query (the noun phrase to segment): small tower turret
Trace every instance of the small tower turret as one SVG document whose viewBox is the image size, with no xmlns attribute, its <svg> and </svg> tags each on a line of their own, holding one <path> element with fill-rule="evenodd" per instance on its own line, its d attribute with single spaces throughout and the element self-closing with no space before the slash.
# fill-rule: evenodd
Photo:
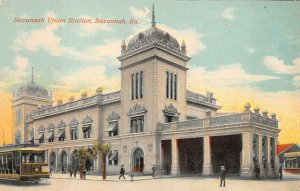
<svg viewBox="0 0 300 191">
<path fill-rule="evenodd" d="M 181 49 L 184 54 L 186 54 L 186 45 L 184 40 L 183 40 L 181 45 Z"/>
<path fill-rule="evenodd" d="M 125 40 L 122 40 L 121 49 L 121 54 L 124 54 L 126 51 L 126 44 Z"/>
</svg>

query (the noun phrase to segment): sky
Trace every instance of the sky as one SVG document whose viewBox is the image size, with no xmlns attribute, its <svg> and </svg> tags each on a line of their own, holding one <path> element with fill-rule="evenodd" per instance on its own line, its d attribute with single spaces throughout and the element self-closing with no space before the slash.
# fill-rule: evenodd
<svg viewBox="0 0 300 191">
<path fill-rule="evenodd" d="M 157 27 L 168 32 L 177 39 L 180 44 L 184 39 L 187 47 L 187 53 L 190 57 L 187 84 L 187 89 L 205 94 L 206 91 L 212 91 L 217 99 L 217 103 L 223 107 L 219 112 L 241 112 L 245 103 L 249 102 L 253 108 L 258 107 L 262 110 L 268 110 L 269 114 L 276 113 L 281 130 L 279 138 L 279 143 L 300 143 L 300 26 L 299 22 L 300 14 L 300 6 L 299 2 L 275 1 L 164 1 L 154 1 Z M 116 58 L 120 53 L 121 40 L 128 42 L 137 33 L 150 27 L 152 5 L 153 1 L 133 0 L 113 0 L 109 1 L 93 0 L 76 0 L 72 1 L 58 0 L 9 0 L 0 0 L 0 125 L 0 144 L 10 142 L 12 117 L 11 102 L 13 90 L 30 81 L 31 70 L 33 66 L 35 82 L 52 91 L 54 101 L 61 99 L 65 102 L 71 95 L 78 99 L 84 90 L 90 95 L 94 94 L 96 89 L 101 86 L 105 93 L 120 89 L 120 63 Z M 68 18 L 96 20 L 95 18 L 125 20 L 127 24 L 79 23 L 68 23 Z M 45 23 L 20 23 L 15 20 L 45 18 Z M 67 23 L 47 23 L 48 18 L 65 19 Z M 131 18 L 136 22 L 130 23 Z"/>
</svg>

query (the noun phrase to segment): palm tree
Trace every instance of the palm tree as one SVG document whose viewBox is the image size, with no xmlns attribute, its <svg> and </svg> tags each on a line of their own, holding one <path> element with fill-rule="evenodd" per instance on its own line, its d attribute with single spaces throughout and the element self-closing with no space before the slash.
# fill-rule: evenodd
<svg viewBox="0 0 300 191">
<path fill-rule="evenodd" d="M 86 148 L 82 147 L 80 149 L 76 150 L 75 155 L 75 157 L 79 158 L 80 175 L 80 179 L 84 179 L 85 177 L 83 175 L 83 171 L 85 167 L 85 163 L 87 159 L 89 159 L 93 157 L 93 154 L 89 152 L 90 151 Z"/>
<path fill-rule="evenodd" d="M 106 157 L 107 155 L 110 151 L 111 147 L 110 143 L 104 144 L 103 144 L 98 141 L 98 142 L 95 143 L 93 147 L 94 155 L 100 154 L 102 157 L 102 177 L 104 181 L 106 178 Z"/>
</svg>

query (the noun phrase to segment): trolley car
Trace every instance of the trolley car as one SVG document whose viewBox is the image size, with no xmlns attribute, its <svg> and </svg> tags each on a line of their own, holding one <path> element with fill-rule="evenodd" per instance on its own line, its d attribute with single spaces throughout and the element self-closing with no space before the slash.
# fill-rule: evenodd
<svg viewBox="0 0 300 191">
<path fill-rule="evenodd" d="M 0 147 L 0 179 L 10 180 L 25 181 L 33 181 L 37 184 L 41 178 L 50 178 L 49 168 L 46 155 L 47 155 L 47 150 L 38 148 L 31 144 L 31 148 L 26 145 L 15 145 L 11 146 Z"/>
</svg>

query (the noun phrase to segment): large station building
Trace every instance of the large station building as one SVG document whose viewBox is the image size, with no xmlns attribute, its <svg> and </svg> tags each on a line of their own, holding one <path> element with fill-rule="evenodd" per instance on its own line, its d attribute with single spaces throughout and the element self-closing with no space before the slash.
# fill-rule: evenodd
<svg viewBox="0 0 300 191">
<path fill-rule="evenodd" d="M 156 165 L 160 172 L 173 175 L 192 174 L 212 175 L 218 173 L 221 165 L 225 166 L 227 172 L 245 177 L 253 176 L 254 166 L 259 165 L 261 176 L 275 176 L 278 171 L 278 160 L 275 154 L 275 150 L 278 140 L 279 127 L 275 114 L 268 115 L 267 111 L 260 112 L 259 107 L 252 110 L 250 104 L 245 104 L 244 112 L 226 113 L 218 113 L 220 107 L 212 93 L 208 91 L 205 95 L 187 90 L 187 75 L 189 58 L 186 53 L 187 48 L 184 42 L 180 45 L 176 39 L 169 33 L 161 30 L 156 26 L 154 9 L 152 15 L 152 22 L 150 28 L 137 34 L 127 44 L 124 40 L 121 45 L 121 55 L 117 58 L 120 62 L 121 80 L 121 90 L 105 94 L 99 87 L 94 95 L 89 96 L 83 92 L 81 98 L 76 100 L 72 97 L 66 102 L 59 101 L 54 105 L 49 91 L 37 84 L 33 79 L 27 84 L 15 91 L 12 99 L 13 115 L 13 127 L 15 144 L 28 142 L 40 144 L 40 147 L 48 149 L 48 161 L 53 171 L 59 171 L 65 166 L 77 164 L 79 160 L 74 157 L 74 152 L 82 146 L 91 149 L 94 143 L 98 141 L 112 144 L 111 152 L 107 158 L 107 168 L 108 174 L 118 173 L 122 164 L 127 171 L 133 171 L 137 173 L 151 173 L 152 166 Z M 101 172 L 101 156 L 87 161 L 87 169 L 91 172 Z"/>
</svg>

